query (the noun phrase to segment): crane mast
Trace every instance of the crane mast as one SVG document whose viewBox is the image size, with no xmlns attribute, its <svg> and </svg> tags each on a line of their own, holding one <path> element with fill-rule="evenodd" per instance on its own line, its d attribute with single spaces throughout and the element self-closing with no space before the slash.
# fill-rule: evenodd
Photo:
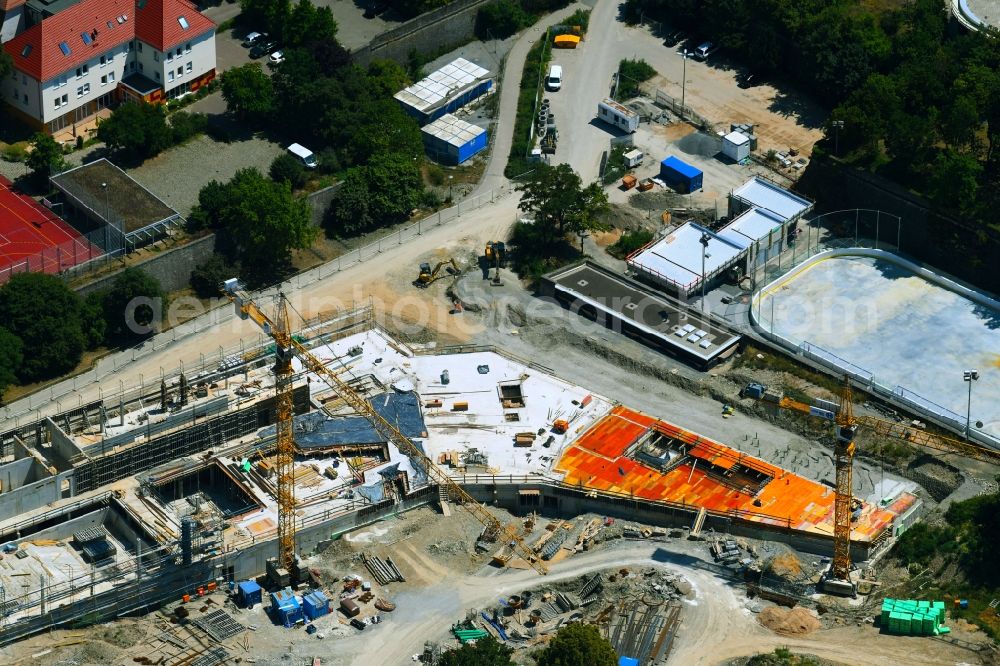
<svg viewBox="0 0 1000 666">
<path fill-rule="evenodd" d="M 777 407 L 834 421 L 836 438 L 834 452 L 835 465 L 834 554 L 828 574 L 824 579 L 825 585 L 833 592 L 853 594 L 854 586 L 849 577 L 851 567 L 850 548 L 851 518 L 854 507 L 852 472 L 856 447 L 855 438 L 860 427 L 868 428 L 875 434 L 921 445 L 938 451 L 996 464 L 1000 463 L 1000 451 L 969 442 L 927 432 L 913 424 L 896 423 L 865 415 L 856 417 L 853 413 L 853 399 L 849 376 L 845 378 L 837 413 L 817 408 L 790 398 L 771 395 L 762 384 L 753 381 L 744 391 L 744 395 L 775 403 Z"/>
<path fill-rule="evenodd" d="M 291 336 L 287 306 L 284 299 L 280 298 L 276 306 L 275 325 L 272 336 L 276 344 L 274 372 L 276 385 L 276 460 L 278 515 L 278 557 L 280 565 L 295 576 L 297 569 L 295 554 L 295 508 L 294 461 L 296 450 L 293 427 L 294 406 L 293 401 L 293 378 Z"/>
<path fill-rule="evenodd" d="M 834 455 L 835 461 L 836 489 L 834 519 L 834 554 L 831 566 L 831 577 L 839 581 L 850 582 L 849 575 L 851 566 L 850 549 L 851 519 L 853 491 L 852 471 L 854 454 L 856 449 L 855 438 L 857 430 L 857 424 L 853 415 L 851 386 L 849 380 L 845 378 L 845 384 L 840 401 L 840 408 L 836 417 L 836 438 Z"/>
<path fill-rule="evenodd" d="M 403 433 L 374 409 L 370 403 L 291 335 L 287 304 L 283 293 L 279 294 L 275 317 L 271 318 L 244 292 L 235 278 L 224 282 L 224 289 L 233 302 L 240 318 L 253 320 L 276 344 L 276 362 L 274 367 L 278 405 L 277 414 L 279 534 L 279 562 L 290 572 L 294 571 L 295 548 L 293 464 L 296 447 L 293 434 L 292 370 L 291 359 L 298 356 L 307 371 L 314 373 L 346 403 L 359 414 L 367 419 L 379 434 L 426 471 L 429 479 L 445 488 L 449 498 L 459 502 L 481 523 L 502 535 L 507 546 L 541 574 L 546 574 L 548 570 L 515 529 L 501 522 L 470 495 Z"/>
</svg>

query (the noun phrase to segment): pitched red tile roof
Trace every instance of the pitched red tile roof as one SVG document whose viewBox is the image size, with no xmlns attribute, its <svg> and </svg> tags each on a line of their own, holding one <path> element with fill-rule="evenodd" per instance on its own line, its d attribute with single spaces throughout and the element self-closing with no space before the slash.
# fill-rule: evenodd
<svg viewBox="0 0 1000 666">
<path fill-rule="evenodd" d="M 25 4 L 26 0 L 0 0 L 0 11 L 9 10 L 21 5 Z"/>
<path fill-rule="evenodd" d="M 165 51 L 215 29 L 215 23 L 199 12 L 194 5 L 186 0 L 84 0 L 47 19 L 16 36 L 2 46 L 13 58 L 15 67 L 43 83 L 88 61 L 98 55 L 138 37 L 142 41 L 161 51 Z M 91 43 L 86 45 L 82 37 L 83 32 L 90 35 Z M 62 43 L 66 44 L 70 55 L 63 54 Z M 10 6 L 18 0 L 0 0 Z M 189 28 L 184 28 L 179 20 L 183 17 Z M 125 20 L 120 24 L 117 19 L 123 16 Z"/>
<path fill-rule="evenodd" d="M 115 47 L 130 41 L 134 36 L 133 16 L 135 0 L 84 0 L 28 29 L 7 42 L 4 47 L 12 57 L 16 68 L 43 82 L 51 79 Z M 87 33 L 92 43 L 86 44 L 82 37 L 82 33 Z M 67 56 L 61 46 L 64 42 L 69 52 Z M 117 23 L 120 16 L 128 17 L 122 23 Z M 109 29 L 108 22 L 114 26 Z"/>
<path fill-rule="evenodd" d="M 187 0 L 136 0 L 136 35 L 139 39 L 161 51 L 166 51 L 214 29 L 216 24 L 198 11 L 195 5 Z M 181 20 L 183 18 L 188 27 L 183 27 Z"/>
</svg>

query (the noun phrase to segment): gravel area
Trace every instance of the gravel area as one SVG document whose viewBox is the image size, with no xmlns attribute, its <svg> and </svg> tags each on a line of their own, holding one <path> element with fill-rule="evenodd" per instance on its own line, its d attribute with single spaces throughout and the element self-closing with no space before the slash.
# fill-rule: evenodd
<svg viewBox="0 0 1000 666">
<path fill-rule="evenodd" d="M 266 173 L 273 159 L 283 151 L 281 145 L 259 138 L 253 138 L 228 144 L 217 142 L 203 135 L 147 161 L 141 166 L 129 172 L 131 176 L 155 193 L 168 204 L 186 217 L 196 203 L 200 189 L 212 179 L 225 182 L 231 179 L 240 168 L 255 167 Z"/>
</svg>

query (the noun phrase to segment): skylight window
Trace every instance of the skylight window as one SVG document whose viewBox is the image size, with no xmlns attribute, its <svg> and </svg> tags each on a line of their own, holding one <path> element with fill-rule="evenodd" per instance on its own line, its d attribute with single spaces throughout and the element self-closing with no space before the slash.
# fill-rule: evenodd
<svg viewBox="0 0 1000 666">
<path fill-rule="evenodd" d="M 21 56 L 26 58 L 30 55 L 32 48 L 32 44 L 26 44 L 22 50 L 21 55 Z"/>
<path fill-rule="evenodd" d="M 108 21 L 107 22 L 107 27 L 110 29 L 114 27 L 114 23 L 110 20 Z"/>
<path fill-rule="evenodd" d="M 116 18 L 118 24 L 122 24 L 126 21 L 126 17 L 125 15 L 121 15 Z"/>
<path fill-rule="evenodd" d="M 189 28 L 189 24 L 185 16 L 181 16 L 177 19 L 181 27 L 185 30 Z"/>
<path fill-rule="evenodd" d="M 81 37 L 85 45 L 90 45 L 93 41 L 90 35 L 90 34 L 85 32 L 81 34 Z"/>
<path fill-rule="evenodd" d="M 67 42 L 64 41 L 59 44 L 59 47 L 64 56 L 70 56 L 71 52 L 70 48 Z"/>
</svg>

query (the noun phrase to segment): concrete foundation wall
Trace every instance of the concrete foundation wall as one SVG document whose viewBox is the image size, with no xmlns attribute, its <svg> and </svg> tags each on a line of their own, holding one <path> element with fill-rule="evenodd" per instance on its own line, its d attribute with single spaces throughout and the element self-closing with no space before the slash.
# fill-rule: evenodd
<svg viewBox="0 0 1000 666">
<path fill-rule="evenodd" d="M 62 499 L 62 481 L 73 473 L 69 471 L 56 476 L 51 475 L 42 465 L 32 458 L 26 458 L 0 467 L 0 481 L 3 485 L 3 491 L 0 495 L 0 517 L 16 516 Z"/>
<path fill-rule="evenodd" d="M 352 60 L 363 66 L 377 59 L 386 59 L 393 60 L 405 65 L 411 50 L 415 50 L 419 53 L 437 53 L 447 46 L 463 44 L 473 38 L 476 18 L 479 8 L 495 0 L 458 0 L 445 6 L 428 12 L 406 22 L 394 29 L 377 36 L 366 46 L 352 52 Z"/>
<path fill-rule="evenodd" d="M 45 453 L 47 459 L 59 469 L 69 468 L 73 459 L 82 454 L 82 451 L 68 434 L 62 430 L 52 418 L 45 418 L 45 426 L 48 437 L 49 448 Z"/>
<path fill-rule="evenodd" d="M 698 511 L 696 507 L 680 509 L 629 498 L 591 497 L 584 491 L 540 483 L 511 485 L 467 484 L 463 486 L 473 497 L 482 502 L 504 508 L 518 515 L 525 515 L 532 510 L 544 516 L 565 518 L 590 513 L 662 527 L 691 527 Z M 752 538 L 783 542 L 800 551 L 829 557 L 833 547 L 832 537 L 814 535 L 759 523 L 708 515 L 705 520 L 703 531 L 713 530 L 717 532 Z M 519 490 L 536 487 L 541 493 L 539 506 L 521 506 Z M 854 562 L 869 559 L 869 544 L 865 542 L 851 542 L 851 555 Z"/>
<path fill-rule="evenodd" d="M 134 266 L 158 280 L 163 290 L 167 293 L 188 287 L 192 270 L 212 256 L 215 251 L 215 235 L 213 234 L 182 246 L 157 253 L 149 259 Z M 76 289 L 77 293 L 84 297 L 94 292 L 109 289 L 121 271 L 117 271 Z"/>
</svg>

